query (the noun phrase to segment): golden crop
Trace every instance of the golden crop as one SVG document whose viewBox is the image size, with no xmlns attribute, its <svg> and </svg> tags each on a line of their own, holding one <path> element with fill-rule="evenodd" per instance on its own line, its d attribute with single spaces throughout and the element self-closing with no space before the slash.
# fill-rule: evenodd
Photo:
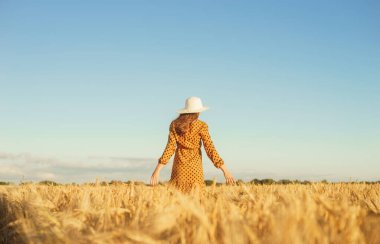
<svg viewBox="0 0 380 244">
<path fill-rule="evenodd" d="M 247 183 L 235 185 L 207 186 L 205 195 L 184 195 L 162 184 L 154 187 L 143 185 L 137 185 L 133 184 L 105 185 L 80 185 L 48 186 L 33 184 L 0 187 L 0 241 L 15 243 L 380 243 L 380 184 L 340 183 L 324 183 L 277 185 L 256 185 Z"/>
</svg>

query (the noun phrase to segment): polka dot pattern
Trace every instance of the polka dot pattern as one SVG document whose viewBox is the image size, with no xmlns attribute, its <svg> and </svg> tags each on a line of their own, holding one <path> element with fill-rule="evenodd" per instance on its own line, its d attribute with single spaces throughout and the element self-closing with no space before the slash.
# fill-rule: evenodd
<svg viewBox="0 0 380 244">
<path fill-rule="evenodd" d="M 167 144 L 162 155 L 157 162 L 166 165 L 175 152 L 172 169 L 171 178 L 169 181 L 169 185 L 175 187 L 185 193 L 188 193 L 195 188 L 200 187 L 203 191 L 205 186 L 202 159 L 202 153 L 201 149 L 202 141 L 207 155 L 213 163 L 216 168 L 220 168 L 224 163 L 224 162 L 216 150 L 210 135 L 209 132 L 208 125 L 203 121 L 197 119 L 190 124 L 189 130 L 183 135 L 178 135 L 174 129 L 173 122 L 170 124 L 168 140 Z"/>
</svg>

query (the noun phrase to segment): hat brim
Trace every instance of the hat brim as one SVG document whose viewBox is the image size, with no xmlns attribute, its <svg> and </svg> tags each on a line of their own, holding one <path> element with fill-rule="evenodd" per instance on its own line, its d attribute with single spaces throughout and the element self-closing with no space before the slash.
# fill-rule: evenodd
<svg viewBox="0 0 380 244">
<path fill-rule="evenodd" d="M 181 113 L 195 113 L 202 112 L 209 109 L 209 107 L 205 106 L 204 106 L 201 108 L 193 110 L 189 110 L 184 108 L 184 109 L 177 110 L 177 113 L 183 114 Z"/>
</svg>

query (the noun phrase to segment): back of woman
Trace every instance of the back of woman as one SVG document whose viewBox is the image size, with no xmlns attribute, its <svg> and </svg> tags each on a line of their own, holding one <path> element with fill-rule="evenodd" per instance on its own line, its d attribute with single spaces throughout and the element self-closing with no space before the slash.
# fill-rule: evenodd
<svg viewBox="0 0 380 244">
<path fill-rule="evenodd" d="M 158 160 L 158 164 L 156 169 L 152 176 L 151 182 L 154 184 L 158 176 L 159 170 L 162 166 L 167 164 L 172 155 L 175 153 L 172 169 L 171 177 L 168 184 L 185 193 L 190 192 L 193 188 L 198 187 L 204 189 L 205 185 L 202 161 L 202 154 L 201 147 L 203 143 L 206 153 L 216 168 L 222 169 L 226 177 L 227 181 L 233 183 L 234 180 L 225 167 L 223 159 L 219 155 L 215 148 L 210 136 L 207 123 L 199 119 L 198 119 L 200 111 L 203 111 L 209 108 L 202 106 L 199 98 L 191 97 L 186 102 L 187 108 L 183 109 L 178 118 L 172 121 L 169 127 L 169 134 L 167 144 L 162 155 Z M 201 105 L 197 108 L 191 107 L 191 99 L 195 100 Z"/>
</svg>

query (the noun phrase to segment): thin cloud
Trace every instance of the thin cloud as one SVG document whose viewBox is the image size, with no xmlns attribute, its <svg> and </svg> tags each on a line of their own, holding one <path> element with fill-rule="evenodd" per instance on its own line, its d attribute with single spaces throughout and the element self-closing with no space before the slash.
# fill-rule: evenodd
<svg viewBox="0 0 380 244">
<path fill-rule="evenodd" d="M 0 181 L 9 181 L 30 180 L 34 181 L 47 180 L 56 180 L 62 182 L 72 181 L 77 182 L 91 181 L 98 177 L 115 177 L 120 180 L 127 180 L 131 175 L 135 176 L 144 175 L 153 170 L 155 159 L 147 158 L 109 157 L 96 157 L 92 156 L 83 159 L 63 160 L 51 157 L 43 157 L 27 153 L 22 153 L 16 154 L 4 152 L 0 152 Z"/>
</svg>

